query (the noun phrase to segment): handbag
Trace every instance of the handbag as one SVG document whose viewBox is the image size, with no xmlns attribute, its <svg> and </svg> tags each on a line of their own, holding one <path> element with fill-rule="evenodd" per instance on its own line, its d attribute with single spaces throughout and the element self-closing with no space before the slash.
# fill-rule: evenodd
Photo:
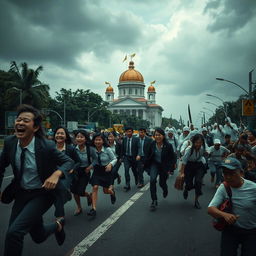
<svg viewBox="0 0 256 256">
<path fill-rule="evenodd" d="M 184 177 L 178 176 L 177 175 L 174 186 L 175 188 L 175 189 L 179 190 L 183 190 L 184 182 Z"/>
<path fill-rule="evenodd" d="M 225 188 L 228 195 L 228 198 L 224 200 L 224 202 L 219 206 L 219 210 L 228 213 L 232 213 L 232 192 L 230 186 L 224 181 L 223 183 Z M 229 224 L 226 222 L 224 218 L 218 218 L 213 220 L 212 224 L 215 229 L 219 231 L 223 231 Z"/>
</svg>

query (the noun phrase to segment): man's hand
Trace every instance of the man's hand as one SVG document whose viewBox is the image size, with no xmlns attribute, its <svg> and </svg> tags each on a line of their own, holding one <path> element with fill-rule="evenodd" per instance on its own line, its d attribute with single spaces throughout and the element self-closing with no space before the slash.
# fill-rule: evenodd
<svg viewBox="0 0 256 256">
<path fill-rule="evenodd" d="M 140 161 L 141 157 L 139 155 L 136 157 L 136 161 Z"/>
<path fill-rule="evenodd" d="M 239 217 L 237 214 L 237 216 L 232 214 L 227 213 L 223 213 L 223 217 L 227 223 L 231 225 L 235 223 Z"/>
<path fill-rule="evenodd" d="M 110 172 L 112 169 L 112 164 L 108 164 L 105 168 L 105 170 L 106 172 Z"/>
<path fill-rule="evenodd" d="M 60 177 L 61 177 L 62 173 L 62 172 L 58 170 L 54 172 L 49 178 L 45 180 L 44 184 L 41 186 L 47 190 L 50 190 L 55 189 L 56 186 L 58 182 Z"/>
</svg>

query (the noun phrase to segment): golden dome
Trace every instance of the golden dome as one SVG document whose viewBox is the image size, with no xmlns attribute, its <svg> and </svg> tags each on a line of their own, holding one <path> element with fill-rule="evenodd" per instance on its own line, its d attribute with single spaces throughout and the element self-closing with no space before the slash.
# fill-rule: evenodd
<svg viewBox="0 0 256 256">
<path fill-rule="evenodd" d="M 106 88 L 106 92 L 111 93 L 115 92 L 114 91 L 113 87 L 110 85 Z"/>
<path fill-rule="evenodd" d="M 148 92 L 155 92 L 155 87 L 152 85 L 151 84 L 148 88 Z"/>
<path fill-rule="evenodd" d="M 141 73 L 138 71 L 134 69 L 134 62 L 132 61 L 130 61 L 129 65 L 129 69 L 123 72 L 120 77 L 119 80 L 119 82 L 133 81 L 140 82 L 144 82 L 144 79 Z"/>
</svg>

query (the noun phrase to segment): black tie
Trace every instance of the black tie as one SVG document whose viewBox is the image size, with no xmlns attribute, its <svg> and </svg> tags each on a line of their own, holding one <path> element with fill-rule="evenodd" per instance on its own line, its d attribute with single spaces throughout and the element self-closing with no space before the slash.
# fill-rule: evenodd
<svg viewBox="0 0 256 256">
<path fill-rule="evenodd" d="M 21 151 L 20 160 L 20 169 L 19 180 L 21 180 L 24 172 L 25 157 L 25 151 L 28 149 L 24 148 L 21 147 L 22 153 Z"/>
<path fill-rule="evenodd" d="M 103 166 L 102 165 L 100 157 L 100 152 L 97 152 L 98 158 L 98 162 L 99 166 Z"/>
<path fill-rule="evenodd" d="M 127 148 L 128 152 L 127 153 L 129 157 L 130 155 L 130 140 L 132 139 L 128 138 L 128 147 Z"/>
</svg>

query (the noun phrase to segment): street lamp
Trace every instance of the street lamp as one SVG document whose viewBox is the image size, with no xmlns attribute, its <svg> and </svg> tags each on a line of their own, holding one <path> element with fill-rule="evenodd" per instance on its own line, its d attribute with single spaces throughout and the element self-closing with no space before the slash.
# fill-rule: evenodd
<svg viewBox="0 0 256 256">
<path fill-rule="evenodd" d="M 211 102 L 206 101 L 208 102 L 205 102 L 205 103 L 213 105 L 217 107 L 217 108 L 221 107 L 216 104 Z M 223 106 L 223 111 L 226 117 L 227 117 L 227 114 Z"/>
<path fill-rule="evenodd" d="M 226 105 L 224 100 L 221 98 L 215 95 L 210 94 L 206 94 L 206 96 L 213 97 L 221 101 L 222 102 L 225 109 L 226 114 L 227 112 L 227 105 Z"/>
<path fill-rule="evenodd" d="M 208 111 L 212 112 L 213 116 L 215 113 L 213 110 L 203 107 L 204 110 L 208 110 Z"/>
<path fill-rule="evenodd" d="M 22 103 L 22 89 L 20 89 L 16 87 L 12 87 L 11 89 L 13 89 L 17 91 L 19 91 L 20 95 L 20 106 Z"/>
</svg>

